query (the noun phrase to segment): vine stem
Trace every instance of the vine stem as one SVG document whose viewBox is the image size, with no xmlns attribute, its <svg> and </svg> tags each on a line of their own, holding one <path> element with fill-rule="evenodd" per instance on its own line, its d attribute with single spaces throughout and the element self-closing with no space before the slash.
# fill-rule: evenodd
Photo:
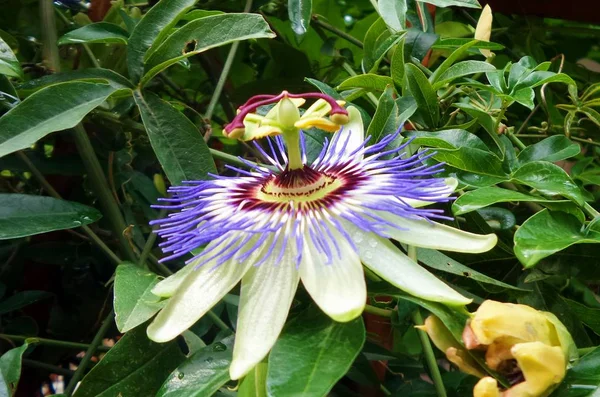
<svg viewBox="0 0 600 397">
<path fill-rule="evenodd" d="M 145 263 L 148 258 L 151 251 L 157 238 L 157 233 L 156 235 L 155 230 L 159 228 L 156 225 L 152 230 L 146 241 L 141 253 L 137 264 L 141 267 L 145 266 Z M 164 208 L 159 211 L 158 217 L 159 219 L 164 217 L 167 212 Z"/>
<path fill-rule="evenodd" d="M 393 311 L 388 309 L 385 309 L 370 305 L 367 304 L 364 309 L 364 312 L 369 313 L 383 317 L 391 318 L 393 313 Z"/>
<path fill-rule="evenodd" d="M 583 207 L 584 212 L 585 212 L 593 219 L 599 217 L 600 217 L 600 212 L 599 212 L 595 209 L 588 203 L 585 203 Z"/>
<path fill-rule="evenodd" d="M 318 15 L 313 15 L 311 22 L 349 42 L 362 49 L 364 46 L 362 42 L 349 34 L 324 21 L 322 21 Z"/>
<path fill-rule="evenodd" d="M 211 310 L 206 313 L 217 326 L 218 327 L 222 330 L 227 331 L 231 331 L 230 327 L 215 313 Z"/>
<path fill-rule="evenodd" d="M 125 222 L 118 206 L 112 195 L 100 164 L 87 134 L 82 124 L 80 123 L 73 128 L 73 134 L 78 150 L 92 183 L 92 188 L 99 200 L 112 227 L 113 231 L 116 235 L 124 252 L 129 259 L 135 261 L 136 258 L 129 243 L 123 234 L 126 228 Z M 40 0 L 40 4 L 42 28 L 43 49 L 50 69 L 54 72 L 60 72 L 60 61 L 58 54 L 55 14 L 53 0 Z"/>
<path fill-rule="evenodd" d="M 90 346 L 89 344 L 74 342 L 58 340 L 35 337 L 36 336 L 27 336 L 7 334 L 0 334 L 0 339 L 6 339 L 12 341 L 19 342 L 23 342 L 28 341 L 29 343 L 33 343 L 50 346 L 60 347 L 77 350 L 87 350 Z M 106 351 L 110 350 L 110 347 L 103 346 L 99 346 L 98 350 L 102 351 Z"/>
<path fill-rule="evenodd" d="M 47 371 L 52 374 L 56 374 L 71 377 L 75 372 L 65 368 L 29 359 L 22 359 L 22 364 L 28 367 L 40 369 Z"/>
<path fill-rule="evenodd" d="M 63 199 L 60 195 L 50 184 L 36 166 L 35 166 L 24 152 L 18 150 L 17 155 L 26 165 L 34 176 L 50 196 L 59 199 Z M 88 225 L 82 225 L 81 227 L 88 236 L 116 265 L 120 264 L 122 261 L 100 238 Z"/>
<path fill-rule="evenodd" d="M 421 343 L 426 361 L 429 368 L 432 380 L 433 380 L 436 391 L 438 397 L 447 397 L 447 395 L 435 356 L 432 345 L 426 332 L 422 330 L 417 330 Z M 424 323 L 420 310 L 421 309 L 416 309 L 412 315 L 412 320 L 415 325 L 423 325 Z M 417 264 L 417 251 L 415 246 L 408 245 L 408 256 Z"/>
<path fill-rule="evenodd" d="M 238 49 L 241 42 L 237 41 L 232 44 L 228 54 L 221 73 L 210 101 L 205 114 L 206 124 L 208 124 L 204 138 L 207 142 L 212 134 L 212 128 L 210 128 L 210 120 L 211 120 L 218 101 L 219 101 L 221 94 L 229 74 Z M 252 0 L 247 0 L 243 12 L 248 13 L 252 6 Z"/>
<path fill-rule="evenodd" d="M 73 135 L 79 153 L 83 163 L 91 180 L 91 186 L 102 207 L 125 254 L 131 261 L 136 262 L 136 257 L 129 242 L 123 233 L 127 228 L 125 221 L 117 204 L 109 186 L 106 178 L 87 134 L 82 125 L 78 124 L 73 129 Z"/>
<path fill-rule="evenodd" d="M 64 395 L 71 397 L 79 381 L 83 378 L 86 368 L 90 362 L 92 357 L 95 353 L 101 343 L 104 336 L 113 323 L 114 317 L 114 312 L 112 309 L 103 322 L 100 328 L 94 337 L 86 352 L 73 376 L 65 389 Z"/>
<path fill-rule="evenodd" d="M 504 101 L 502 103 L 502 107 L 494 125 L 494 133 L 498 133 L 498 130 L 502 120 L 508 108 L 508 103 Z M 522 150 L 526 149 L 526 145 L 517 137 L 512 133 L 508 132 L 506 134 L 511 141 L 522 151 Z"/>
<path fill-rule="evenodd" d="M 60 72 L 60 61 L 58 49 L 56 44 L 58 39 L 57 37 L 55 17 L 53 0 L 40 0 L 39 4 L 42 28 L 42 32 L 43 48 L 42 46 L 43 57 L 47 67 L 53 72 Z"/>
</svg>

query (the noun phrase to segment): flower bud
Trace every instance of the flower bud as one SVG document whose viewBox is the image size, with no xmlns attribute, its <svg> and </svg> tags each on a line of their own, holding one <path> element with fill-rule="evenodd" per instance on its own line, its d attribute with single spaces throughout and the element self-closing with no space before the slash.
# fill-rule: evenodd
<svg viewBox="0 0 600 397">
<path fill-rule="evenodd" d="M 153 178 L 153 182 L 156 189 L 163 197 L 167 197 L 166 185 L 163 176 L 160 174 L 154 174 Z"/>
<path fill-rule="evenodd" d="M 473 389 L 474 397 L 547 397 L 565 377 L 568 361 L 577 357 L 576 348 L 570 335 L 562 323 L 551 313 L 540 311 L 526 305 L 505 303 L 486 300 L 479 307 L 463 330 L 461 345 L 437 317 L 430 316 L 421 328 L 427 332 L 436 346 L 445 353 L 449 361 L 455 364 L 462 371 L 482 378 Z M 505 390 L 500 389 L 496 380 L 484 373 L 494 371 L 506 378 L 511 386 Z M 483 354 L 486 369 L 476 361 L 473 356 Z"/>
<path fill-rule="evenodd" d="M 496 379 L 488 376 L 481 379 L 475 386 L 473 390 L 473 397 L 500 397 L 500 392 L 498 389 L 498 385 Z"/>
</svg>

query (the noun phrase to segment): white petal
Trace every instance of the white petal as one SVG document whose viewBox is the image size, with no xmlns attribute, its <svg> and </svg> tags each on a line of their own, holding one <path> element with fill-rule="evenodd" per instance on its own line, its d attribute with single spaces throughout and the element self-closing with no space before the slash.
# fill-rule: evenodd
<svg viewBox="0 0 600 397">
<path fill-rule="evenodd" d="M 373 233 L 361 231 L 357 226 L 344 224 L 344 226 L 352 238 L 359 251 L 359 255 L 364 265 L 394 286 L 415 296 L 432 301 L 441 302 L 453 305 L 460 305 L 469 304 L 471 300 L 463 296 L 441 281 L 435 276 L 416 263 L 403 253 L 388 240 Z"/>
<path fill-rule="evenodd" d="M 231 379 L 236 380 L 244 376 L 267 355 L 277 339 L 284 325 L 299 282 L 299 275 L 295 266 L 293 250 L 288 247 L 281 261 L 276 263 L 280 247 L 276 247 L 274 254 L 264 263 L 257 267 L 252 267 L 243 278 L 242 282 L 236 335 L 232 362 L 229 370 Z"/>
<path fill-rule="evenodd" d="M 305 287 L 313 299 L 321 309 L 333 319 L 342 322 L 350 321 L 359 316 L 362 312 L 366 303 L 366 288 L 362 266 L 359 257 L 345 238 L 340 235 L 335 229 L 330 230 L 335 237 L 340 250 L 341 258 L 334 247 L 331 247 L 333 254 L 331 263 L 327 264 L 326 255 L 317 250 L 309 236 L 304 237 L 304 247 L 302 259 L 299 270 L 301 279 Z"/>
<path fill-rule="evenodd" d="M 380 211 L 376 213 L 383 218 L 404 229 L 403 231 L 393 227 L 386 227 L 385 232 L 392 238 L 398 241 L 411 245 L 426 248 L 458 252 L 473 253 L 479 253 L 488 251 L 496 245 L 498 237 L 494 234 L 482 235 L 471 233 L 438 223 L 424 220 L 407 219 L 384 211 Z"/>
<path fill-rule="evenodd" d="M 264 248 L 271 240 L 269 238 L 261 249 L 257 249 L 248 259 L 240 263 L 235 259 L 228 260 L 215 269 L 214 264 L 210 262 L 205 264 L 200 268 L 189 273 L 177 290 L 147 329 L 148 338 L 157 342 L 165 342 L 174 338 L 194 324 L 239 282 L 250 266 L 259 258 Z M 253 243 L 251 239 L 247 246 Z M 242 248 L 239 252 L 244 252 L 244 248 Z"/>
<path fill-rule="evenodd" d="M 160 297 L 171 297 L 194 269 L 198 263 L 196 261 L 190 263 L 172 275 L 166 278 L 155 285 L 152 290 L 152 293 Z M 220 240 L 214 240 L 206 247 L 205 251 L 212 251 L 216 253 L 224 247 L 228 246 L 233 240 L 233 238 L 229 238 L 224 241 Z M 207 263 L 206 266 L 212 267 L 211 263 Z"/>
<path fill-rule="evenodd" d="M 439 195 L 440 198 L 445 197 L 443 198 L 450 196 L 455 190 L 458 185 L 458 179 L 451 177 L 445 178 L 444 182 L 448 187 L 447 191 Z M 402 201 L 408 204 L 414 208 L 417 208 L 433 204 L 433 202 L 429 201 L 418 200 L 409 198 L 402 198 L 401 196 Z"/>
<path fill-rule="evenodd" d="M 170 297 L 176 292 L 179 287 L 185 280 L 188 275 L 193 271 L 196 264 L 192 262 L 170 276 L 162 280 L 154 286 L 151 292 L 155 295 L 166 298 Z"/>
<path fill-rule="evenodd" d="M 336 152 L 342 152 L 349 154 L 359 148 L 364 143 L 364 128 L 360 112 L 355 106 L 349 106 L 347 109 L 350 120 L 341 130 L 335 133 L 338 137 L 335 147 L 330 149 Z"/>
</svg>

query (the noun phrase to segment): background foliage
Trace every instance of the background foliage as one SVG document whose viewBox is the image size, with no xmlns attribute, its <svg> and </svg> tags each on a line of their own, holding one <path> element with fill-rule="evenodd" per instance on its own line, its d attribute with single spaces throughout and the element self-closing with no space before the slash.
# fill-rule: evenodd
<svg viewBox="0 0 600 397">
<path fill-rule="evenodd" d="M 594 396 L 600 383 L 600 302 L 598 298 L 600 225 L 595 205 L 600 181 L 600 84 L 597 72 L 599 27 L 572 22 L 495 14 L 490 42 L 472 40 L 480 11 L 477 0 L 373 1 L 288 0 L 260 1 L 163 0 L 157 3 L 7 0 L 0 3 L 0 244 L 1 394 L 36 395 L 52 373 L 64 376 L 67 396 L 83 378 L 74 396 L 156 396 L 259 395 L 282 396 L 363 395 L 436 396 L 414 321 L 427 312 L 437 313 L 453 332 L 461 333 L 464 318 L 442 306 L 411 298 L 381 282 L 369 281 L 370 304 L 364 317 L 347 324 L 336 323 L 320 313 L 301 289 L 281 338 L 266 361 L 239 384 L 229 382 L 228 371 L 235 331 L 238 296 L 233 292 L 178 340 L 160 345 L 147 340 L 144 325 L 161 307 L 150 291 L 159 278 L 180 268 L 183 260 L 164 266 L 148 221 L 164 215 L 151 207 L 169 185 L 223 171 L 226 163 L 239 165 L 238 155 L 255 161 L 255 153 L 246 145 L 223 137 L 221 130 L 248 96 L 264 93 L 320 91 L 361 107 L 374 142 L 402 127 L 415 145 L 437 149 L 434 161 L 447 162 L 446 173 L 460 180 L 458 199 L 445 207 L 460 228 L 481 233 L 497 232 L 500 242 L 493 251 L 478 255 L 451 255 L 420 249 L 419 261 L 477 303 L 485 299 L 524 303 L 556 314 L 567 325 L 583 355 L 554 396 Z M 437 351 L 445 389 L 449 396 L 466 396 L 477 379 L 453 370 Z M 325 133 L 307 130 L 309 155 L 319 153 Z M 103 337 L 120 339 L 99 362 L 93 357 L 109 349 L 101 344 Z"/>
</svg>

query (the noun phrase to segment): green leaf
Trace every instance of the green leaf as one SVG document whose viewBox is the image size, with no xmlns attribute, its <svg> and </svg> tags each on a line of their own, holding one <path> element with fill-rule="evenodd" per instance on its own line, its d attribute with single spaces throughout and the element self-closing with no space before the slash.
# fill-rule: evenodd
<svg viewBox="0 0 600 397">
<path fill-rule="evenodd" d="M 468 61 L 459 62 L 449 67 L 445 72 L 440 75 L 436 76 L 436 79 L 433 83 L 433 88 L 436 90 L 440 88 L 444 85 L 458 78 L 477 73 L 483 73 L 495 70 L 495 67 L 487 62 L 481 61 L 468 60 Z"/>
<path fill-rule="evenodd" d="M 101 213 L 94 208 L 79 203 L 62 200 L 50 197 L 19 194 L 0 194 L 0 240 L 22 237 L 58 230 L 74 228 L 94 222 L 101 218 Z"/>
<path fill-rule="evenodd" d="M 600 113 L 590 107 L 584 106 L 582 106 L 582 107 L 578 109 L 578 111 L 584 114 L 594 123 L 599 126 L 600 126 Z"/>
<path fill-rule="evenodd" d="M 396 124 L 399 128 L 403 128 L 405 124 L 411 116 L 415 113 L 417 109 L 417 105 L 413 97 L 408 96 L 404 97 L 400 97 L 396 100 L 396 104 L 398 108 L 399 114 L 396 120 Z M 393 133 L 394 131 L 390 131 Z"/>
<path fill-rule="evenodd" d="M 388 87 L 379 99 L 379 104 L 367 131 L 367 135 L 373 137 L 373 143 L 378 142 L 383 137 L 391 133 L 394 133 L 398 128 L 397 121 L 397 116 L 398 108 L 393 97 L 393 87 Z"/>
<path fill-rule="evenodd" d="M 517 91 L 525 87 L 532 88 L 548 83 L 555 82 L 559 82 L 571 85 L 576 85 L 575 81 L 567 75 L 562 73 L 557 73 L 545 71 L 535 71 L 518 80 L 520 81 L 513 87 L 513 92 Z M 513 64 L 513 69 L 515 66 Z"/>
<path fill-rule="evenodd" d="M 597 370 L 600 368 L 600 346 L 593 350 L 582 357 L 568 370 L 564 380 L 556 391 L 552 393 L 552 397 L 598 397 L 600 389 L 600 371 Z"/>
<path fill-rule="evenodd" d="M 39 91 L 29 97 L 0 118 L 0 157 L 18 150 L 24 149 L 32 145 L 38 140 L 52 132 L 74 127 L 82 120 L 84 116 L 107 99 L 116 90 L 108 85 L 83 82 L 68 82 L 50 86 Z"/>
<path fill-rule="evenodd" d="M 514 241 L 515 245 L 514 250 L 517 257 L 525 267 L 532 267 L 542 259 L 562 250 L 574 244 L 589 243 L 600 243 L 600 233 L 592 230 L 586 232 L 583 225 L 575 216 L 562 212 L 551 212 L 547 210 L 542 210 L 525 221 L 519 228 L 514 236 Z"/>
<path fill-rule="evenodd" d="M 406 0 L 379 0 L 377 3 L 378 13 L 392 31 L 397 32 L 405 29 L 406 25 L 406 17 L 407 7 Z"/>
<path fill-rule="evenodd" d="M 307 33 L 310 26 L 310 22 L 312 17 L 312 0 L 288 0 L 288 13 L 289 19 L 291 23 L 291 27 L 297 37 L 301 38 Z"/>
<path fill-rule="evenodd" d="M 576 301 L 571 300 L 559 295 L 562 300 L 569 306 L 573 314 L 583 323 L 587 326 L 594 332 L 600 336 L 600 309 L 596 308 L 592 308 L 580 303 Z"/>
<path fill-rule="evenodd" d="M 402 87 L 404 83 L 405 65 L 405 57 L 404 53 L 405 37 L 403 37 L 397 44 L 392 57 L 391 64 L 391 76 L 397 88 Z"/>
<path fill-rule="evenodd" d="M 207 16 L 222 14 L 225 12 L 217 10 L 212 10 L 194 9 L 185 14 L 181 19 L 183 21 L 189 21 L 206 17 Z"/>
<path fill-rule="evenodd" d="M 45 291 L 31 290 L 26 291 L 22 291 L 15 294 L 0 302 L 0 315 L 8 313 L 22 308 L 41 300 L 47 299 L 54 296 L 52 293 Z"/>
<path fill-rule="evenodd" d="M 0 396 L 7 397 L 15 395 L 21 372 L 21 368 L 23 355 L 29 346 L 27 340 L 23 345 L 9 350 L 3 354 L 0 358 Z"/>
<path fill-rule="evenodd" d="M 432 47 L 433 44 L 437 41 L 439 36 L 433 33 L 423 31 L 417 28 L 409 28 L 407 30 L 405 42 L 405 47 L 404 51 L 406 55 L 406 59 L 415 58 L 418 62 L 422 61 Z"/>
<path fill-rule="evenodd" d="M 126 89 L 125 90 L 134 88 L 130 81 L 123 76 L 109 69 L 97 68 L 86 68 L 77 70 L 58 73 L 47 75 L 40 78 L 25 82 L 17 87 L 19 92 L 23 96 L 27 96 L 47 86 L 70 81 L 77 80 L 85 82 L 104 83 L 108 84 L 116 90 Z"/>
<path fill-rule="evenodd" d="M 445 7 L 456 6 L 468 8 L 481 8 L 481 6 L 477 0 L 418 0 L 420 1 L 440 7 Z"/>
<path fill-rule="evenodd" d="M 584 223 L 586 219 L 586 216 L 578 205 L 571 201 L 548 201 L 543 204 L 548 210 L 553 211 L 561 211 L 570 214 L 574 216 L 582 223 Z"/>
<path fill-rule="evenodd" d="M 195 125 L 183 114 L 151 92 L 143 93 L 135 90 L 134 97 L 137 104 L 153 148 L 169 180 L 175 185 L 185 181 L 206 179 L 207 173 L 216 173 L 216 168 L 205 141 Z"/>
<path fill-rule="evenodd" d="M 106 22 L 99 22 L 97 23 L 93 23 L 71 31 L 61 37 L 58 41 L 58 45 L 77 43 L 106 43 L 127 44 L 129 35 L 127 31 L 118 25 Z"/>
<path fill-rule="evenodd" d="M 524 106 L 532 110 L 534 107 L 535 91 L 531 88 L 527 87 L 522 89 L 521 89 L 516 92 L 512 95 L 507 97 L 514 100 Z"/>
<path fill-rule="evenodd" d="M 362 60 L 362 65 L 364 71 L 371 72 L 375 72 L 379 64 L 388 51 L 402 39 L 403 34 L 399 33 L 390 33 L 383 19 L 380 18 L 372 24 L 365 35 L 364 44 L 364 56 Z"/>
<path fill-rule="evenodd" d="M 363 74 L 361 75 L 353 76 L 343 81 L 337 88 L 337 90 L 343 90 L 353 88 L 363 88 L 370 91 L 385 91 L 388 86 L 393 86 L 393 82 L 392 78 L 385 76 L 381 76 L 374 74 Z"/>
<path fill-rule="evenodd" d="M 467 192 L 459 197 L 452 205 L 452 210 L 455 215 L 460 215 L 486 207 L 497 203 L 508 202 L 540 202 L 544 203 L 551 202 L 567 202 L 563 200 L 551 200 L 541 197 L 506 189 L 495 187 L 485 187 Z"/>
<path fill-rule="evenodd" d="M 457 48 L 469 43 L 470 43 L 474 40 L 470 38 L 444 38 L 435 43 L 432 48 L 437 49 L 441 49 L 445 50 Z M 478 52 L 479 49 L 501 50 L 505 48 L 503 45 L 496 43 L 484 41 L 477 41 L 468 49 L 472 52 Z"/>
<path fill-rule="evenodd" d="M 405 69 L 406 87 L 409 93 L 414 97 L 420 113 L 428 127 L 436 127 L 440 117 L 440 113 L 437 95 L 431 84 L 423 72 L 419 68 L 412 64 L 406 64 Z"/>
<path fill-rule="evenodd" d="M 229 380 L 229 367 L 231 363 L 233 346 L 234 340 L 234 336 L 229 336 L 220 341 L 212 344 L 196 352 L 188 358 L 169 375 L 156 395 L 156 397 L 198 397 L 211 396 Z"/>
<path fill-rule="evenodd" d="M 438 80 L 440 76 L 446 72 L 453 64 L 466 54 L 469 49 L 477 43 L 477 40 L 472 40 L 462 45 L 457 49 L 452 52 L 439 66 L 430 77 L 429 81 L 433 84 Z"/>
<path fill-rule="evenodd" d="M 490 137 L 494 142 L 498 148 L 500 153 L 500 160 L 504 160 L 504 158 L 506 151 L 501 139 L 496 130 L 496 119 L 486 112 L 470 104 L 464 103 L 458 103 L 453 105 L 462 110 L 473 118 L 477 120 L 480 125 L 484 128 Z"/>
<path fill-rule="evenodd" d="M 310 78 L 305 78 L 304 80 L 318 89 L 323 93 L 337 100 L 343 100 L 343 97 L 334 89 L 328 85 L 318 80 Z"/>
<path fill-rule="evenodd" d="M 200 53 L 209 49 L 227 44 L 236 41 L 261 38 L 272 38 L 276 35 L 270 30 L 269 26 L 262 16 L 257 14 L 231 13 L 227 14 L 210 16 L 189 22 L 165 39 L 148 58 L 145 67 L 145 73 L 140 84 L 143 85 L 161 71 L 181 60 Z"/>
<path fill-rule="evenodd" d="M 524 291 L 528 291 L 521 288 L 516 287 L 494 279 L 482 273 L 476 271 L 466 266 L 438 251 L 429 249 L 417 248 L 417 254 L 418 260 L 427 266 L 434 269 L 472 279 L 476 281 L 497 286 L 503 288 Z"/>
<path fill-rule="evenodd" d="M 568 138 L 563 135 L 556 135 L 547 138 L 535 144 L 529 146 L 519 153 L 517 159 L 521 165 L 533 161 L 543 161 L 554 162 L 570 158 L 575 156 L 579 153 L 581 149 L 579 145 L 573 142 Z"/>
<path fill-rule="evenodd" d="M 325 396 L 337 382 L 341 378 L 345 375 L 360 351 L 365 341 L 365 330 L 361 317 L 346 323 L 336 322 L 318 310 L 307 310 L 289 322 L 270 353 L 267 380 L 267 388 L 270 396 Z"/>
<path fill-rule="evenodd" d="M 13 85 L 8 77 L 4 75 L 0 74 L 0 112 L 5 112 L 9 110 L 15 106 L 20 102 L 19 97 Z"/>
<path fill-rule="evenodd" d="M 162 344 L 155 343 L 147 338 L 145 327 L 139 327 L 124 335 L 117 343 L 103 358 L 99 363 L 95 365 L 83 379 L 73 396 L 78 397 L 144 396 L 151 396 L 155 394 L 163 381 L 185 358 L 178 346 L 176 340 Z"/>
<path fill-rule="evenodd" d="M 160 38 L 164 37 L 184 14 L 196 4 L 197 0 L 173 0 L 159 2 L 146 13 L 142 19 L 136 26 L 130 36 L 127 51 L 127 64 L 130 78 L 134 83 L 138 83 L 144 72 L 144 63 L 145 55 L 155 41 L 159 41 Z"/>
<path fill-rule="evenodd" d="M 240 384 L 237 397 L 267 397 L 266 385 L 267 365 L 265 362 L 261 362 L 247 375 L 243 379 Z"/>
<path fill-rule="evenodd" d="M 444 162 L 453 167 L 469 172 L 503 178 L 504 181 L 508 179 L 502 167 L 502 162 L 497 158 L 477 136 L 464 130 L 456 129 L 454 130 L 445 130 L 434 132 L 406 132 L 407 136 L 414 137 L 413 143 L 433 148 L 435 148 L 436 153 L 434 157 L 437 161 Z"/>
<path fill-rule="evenodd" d="M 534 188 L 543 194 L 552 196 L 559 195 L 570 199 L 581 205 L 585 204 L 585 199 L 580 189 L 564 170 L 556 165 L 548 162 L 540 161 L 532 161 L 518 168 L 511 176 L 512 180 L 529 186 Z"/>
<path fill-rule="evenodd" d="M 160 302 L 160 298 L 151 292 L 152 288 L 158 283 L 159 279 L 157 275 L 151 272 L 144 270 L 133 264 L 129 263 L 123 263 L 117 267 L 114 285 L 114 299 L 115 321 L 120 332 L 124 333 L 132 329 L 145 322 L 163 307 L 167 300 Z"/>
<path fill-rule="evenodd" d="M 9 45 L 0 37 L 0 74 L 12 77 L 23 79 L 23 72 L 20 63 L 13 52 Z"/>
</svg>

